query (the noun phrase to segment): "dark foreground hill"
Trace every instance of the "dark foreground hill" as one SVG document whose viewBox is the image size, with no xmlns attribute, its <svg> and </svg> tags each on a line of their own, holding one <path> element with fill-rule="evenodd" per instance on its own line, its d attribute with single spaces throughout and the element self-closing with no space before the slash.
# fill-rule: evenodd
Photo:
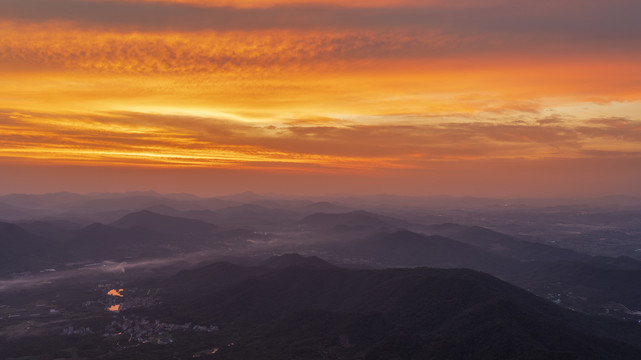
<svg viewBox="0 0 641 360">
<path fill-rule="evenodd" d="M 27 231 L 15 224 L 0 222 L 0 273 L 14 271 L 22 271 L 23 269 L 32 267 L 37 268 L 43 266 L 60 259 L 60 254 L 56 253 L 44 238 L 31 233 Z M 42 256 L 36 257 L 31 255 L 37 252 L 41 252 Z"/>
<path fill-rule="evenodd" d="M 516 287 L 485 274 L 469 270 L 421 269 L 353 270 L 318 265 L 318 259 L 311 259 L 308 265 L 297 256 L 267 262 L 278 266 L 247 267 L 218 263 L 179 273 L 166 283 L 168 294 L 163 307 L 148 311 L 148 315 L 160 316 L 173 321 L 194 321 L 220 324 L 223 337 L 233 333 L 235 346 L 223 349 L 215 355 L 220 359 L 464 359 L 641 359 L 641 350 L 632 338 L 641 339 L 641 328 L 634 324 L 610 323 L 563 309 Z"/>
</svg>

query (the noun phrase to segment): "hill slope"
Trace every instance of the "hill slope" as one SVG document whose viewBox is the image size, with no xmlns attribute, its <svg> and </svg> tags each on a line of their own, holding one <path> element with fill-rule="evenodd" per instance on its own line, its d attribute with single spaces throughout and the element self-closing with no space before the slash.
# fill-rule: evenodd
<svg viewBox="0 0 641 360">
<path fill-rule="evenodd" d="M 627 331 L 641 336 L 641 328 L 624 328 L 565 310 L 520 289 L 487 275 L 469 270 L 416 269 L 352 270 L 330 267 L 321 269 L 304 265 L 284 268 L 244 267 L 227 264 L 214 264 L 198 269 L 180 273 L 169 282 L 167 303 L 161 311 L 166 315 L 201 321 L 215 321 L 238 335 L 238 346 L 220 351 L 220 359 L 260 358 L 265 359 L 293 358 L 302 359 L 331 358 L 386 359 L 635 359 L 641 356 L 641 350 L 634 345 L 622 341 Z"/>
<path fill-rule="evenodd" d="M 211 233 L 218 230 L 218 226 L 198 220 L 164 215 L 145 210 L 140 211 L 128 214 L 113 223 L 112 226 L 125 229 L 134 228 L 142 228 L 161 233 L 165 233 L 183 235 L 196 233 L 201 234 Z"/>
</svg>

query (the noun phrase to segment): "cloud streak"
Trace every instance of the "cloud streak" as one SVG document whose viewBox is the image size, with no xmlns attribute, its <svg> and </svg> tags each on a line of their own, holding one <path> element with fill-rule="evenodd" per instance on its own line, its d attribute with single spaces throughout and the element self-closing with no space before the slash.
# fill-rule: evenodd
<svg viewBox="0 0 641 360">
<path fill-rule="evenodd" d="M 6 26 L 4 32 L 8 35 L 0 40 L 0 61 L 16 67 L 53 68 L 110 71 L 122 73 L 163 73 L 184 74 L 214 72 L 223 73 L 231 71 L 235 73 L 286 66 L 291 72 L 326 67 L 328 63 L 374 59 L 420 58 L 432 54 L 436 57 L 443 57 L 455 50 L 445 36 L 434 34 L 424 34 L 420 38 L 406 34 L 392 34 L 383 32 L 310 34 L 304 36 L 288 32 L 279 32 L 260 34 L 249 34 L 238 33 L 189 35 L 137 34 L 125 35 L 96 33 L 56 32 L 56 28 L 46 31 L 35 29 L 26 32 L 18 27 Z"/>
<path fill-rule="evenodd" d="M 20 156 L 26 159 L 46 159 L 50 161 L 96 161 L 171 166 L 208 166 L 223 167 L 244 166 L 262 168 L 277 165 L 311 169 L 320 167 L 328 169 L 353 168 L 367 169 L 405 167 L 421 167 L 422 161 L 466 159 L 539 158 L 566 158 L 641 155 L 641 121 L 614 118 L 594 119 L 577 123 L 559 120 L 541 125 L 535 117 L 530 122 L 497 123 L 485 121 L 426 124 L 372 125 L 341 121 L 324 120 L 326 124 L 294 122 L 288 125 L 273 126 L 213 118 L 161 115 L 130 112 L 79 116 L 60 114 L 21 114 L 6 112 L 0 119 L 2 157 Z"/>
<path fill-rule="evenodd" d="M 182 3 L 98 1 L 74 0 L 0 0 L 0 18 L 36 22 L 58 21 L 71 22 L 87 27 L 98 27 L 142 31 L 226 31 L 241 30 L 245 31 L 283 29 L 307 30 L 388 28 L 439 29 L 447 33 L 468 34 L 517 34 L 525 36 L 542 36 L 557 37 L 561 35 L 576 40 L 586 39 L 635 40 L 641 31 L 641 27 L 636 16 L 641 10 L 641 3 L 629 1 L 607 3 L 595 1 L 585 3 L 544 1 L 543 5 L 523 0 L 507 2 L 476 2 L 467 6 L 429 6 L 343 7 L 325 4 L 308 6 L 294 4 L 273 6 L 262 8 L 238 8 L 227 6 L 213 7 Z"/>
</svg>

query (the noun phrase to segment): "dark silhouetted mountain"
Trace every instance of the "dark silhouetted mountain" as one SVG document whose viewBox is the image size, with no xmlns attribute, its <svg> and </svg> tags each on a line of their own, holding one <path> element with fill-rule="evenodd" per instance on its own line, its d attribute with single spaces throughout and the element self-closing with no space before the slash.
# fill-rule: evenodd
<svg viewBox="0 0 641 360">
<path fill-rule="evenodd" d="M 72 206 L 68 207 L 70 212 L 98 212 L 124 210 L 133 210 L 142 209 L 157 205 L 181 206 L 182 201 L 168 199 L 158 196 L 129 196 L 125 197 L 114 197 L 91 199 L 77 203 Z"/>
<path fill-rule="evenodd" d="M 44 242 L 42 239 L 33 234 L 28 232 L 22 228 L 15 224 L 7 223 L 0 223 L 0 247 L 2 250 L 0 253 L 3 260 L 5 260 L 14 256 L 20 256 L 27 255 L 35 250 L 38 246 L 42 246 Z"/>
<path fill-rule="evenodd" d="M 469 270 L 416 269 L 352 270 L 337 268 L 316 269 L 307 267 L 270 268 L 237 266 L 229 264 L 213 264 L 205 267 L 181 273 L 167 283 L 167 302 L 158 310 L 164 317 L 204 322 L 215 321 L 231 333 L 239 334 L 238 346 L 221 350 L 220 357 L 224 359 L 280 359 L 284 358 L 317 359 L 320 353 L 329 358 L 391 359 L 636 359 L 641 355 L 639 347 L 623 341 L 641 335 L 641 328 L 604 322 L 560 308 L 525 291 L 487 275 Z"/>
<path fill-rule="evenodd" d="M 171 242 L 158 233 L 141 227 L 134 227 L 127 229 L 110 226 L 99 223 L 94 223 L 78 231 L 72 239 L 67 244 L 69 255 L 81 260 L 100 261 L 115 258 L 130 258 L 141 257 L 164 256 L 172 253 Z"/>
<path fill-rule="evenodd" d="M 470 268 L 480 270 L 497 272 L 505 268 L 510 262 L 476 247 L 441 236 L 427 236 L 404 230 L 391 233 L 380 233 L 373 236 L 349 242 L 343 242 L 335 245 L 339 247 L 339 252 L 349 256 L 370 258 L 377 264 L 384 266 L 394 266 L 409 267 L 422 266 L 456 268 Z"/>
<path fill-rule="evenodd" d="M 55 221 L 57 222 L 41 221 L 33 221 L 31 222 L 19 223 L 18 225 L 29 232 L 44 238 L 54 240 L 59 243 L 64 242 L 69 239 L 74 235 L 75 231 L 81 229 L 81 225 L 69 222 Z"/>
<path fill-rule="evenodd" d="M 12 222 L 17 221 L 31 220 L 41 218 L 50 214 L 51 214 L 51 211 L 39 209 L 31 209 L 12 205 L 3 203 L 0 203 L 0 221 Z"/>
<path fill-rule="evenodd" d="M 59 260 L 60 254 L 54 248 L 50 242 L 39 236 L 29 232 L 15 224 L 0 222 L 0 272 L 5 273 L 10 272 L 39 270 L 43 267 L 47 267 L 54 262 Z"/>
<path fill-rule="evenodd" d="M 336 233 L 345 232 L 374 232 L 386 231 L 388 232 L 402 230 L 413 230 L 422 228 L 425 226 L 410 223 L 404 220 L 399 219 L 366 211 L 359 210 L 346 213 L 323 213 L 313 214 L 308 216 L 299 222 L 299 226 L 306 230 L 327 231 Z"/>
<path fill-rule="evenodd" d="M 0 202 L 0 218 L 4 218 L 12 221 L 17 220 L 41 220 L 46 217 L 50 219 L 74 220 L 78 219 L 85 222 L 106 222 L 111 221 L 108 212 L 130 212 L 158 205 L 170 206 L 182 210 L 212 208 L 217 202 L 220 207 L 233 205 L 233 202 L 214 199 L 203 199 L 191 196 L 166 196 L 153 192 L 129 192 L 131 193 L 81 195 L 70 193 L 61 193 L 37 195 L 30 195 L 14 194 L 1 197 L 7 203 Z M 7 216 L 1 217 L 5 211 Z M 6 208 L 10 206 L 14 209 Z"/>
<path fill-rule="evenodd" d="M 217 215 L 214 211 L 210 210 L 186 210 L 182 211 L 178 210 L 166 205 L 158 205 L 147 208 L 146 210 L 159 214 L 170 216 L 177 217 L 200 220 L 206 222 L 215 223 L 218 219 Z"/>
<path fill-rule="evenodd" d="M 277 228 L 296 220 L 300 217 L 297 213 L 286 210 L 261 206 L 253 204 L 244 204 L 242 205 L 236 205 L 215 210 L 194 210 L 180 211 L 165 205 L 159 205 L 148 208 L 148 210 L 162 214 L 171 216 L 195 219 L 211 223 L 222 224 L 227 228 L 248 228 L 252 229 L 259 228 Z"/>
<path fill-rule="evenodd" d="M 268 268 L 304 267 L 302 268 L 320 269 L 324 269 L 333 268 L 334 266 L 327 262 L 319 258 L 314 256 L 310 257 L 305 257 L 295 253 L 285 254 L 279 256 L 271 257 L 266 260 L 261 265 Z"/>
<path fill-rule="evenodd" d="M 11 194 L 0 197 L 0 202 L 3 203 L 19 207 L 37 209 L 55 207 L 68 204 L 86 199 L 86 196 L 68 192 L 57 192 L 59 193 L 39 194 Z"/>
<path fill-rule="evenodd" d="M 539 243 L 534 243 L 516 239 L 510 236 L 481 227 L 475 226 L 466 226 L 455 224 L 442 224 L 438 225 L 432 225 L 425 228 L 426 232 L 437 235 L 445 236 L 449 238 L 475 246 L 501 255 L 519 260 L 525 260 L 529 261 L 533 260 L 552 261 L 562 260 L 565 261 L 577 261 L 588 260 L 589 256 L 570 250 Z"/>
<path fill-rule="evenodd" d="M 215 225 L 198 220 L 171 216 L 163 215 L 146 210 L 128 214 L 112 224 L 112 226 L 126 229 L 137 228 L 141 228 L 164 234 L 172 234 L 178 236 L 185 236 L 187 237 L 195 235 L 202 236 L 212 235 L 220 228 Z"/>
<path fill-rule="evenodd" d="M 268 228 L 280 228 L 300 218 L 298 214 L 291 211 L 280 209 L 269 208 L 257 205 L 247 204 L 225 208 L 214 211 L 215 214 L 212 219 L 217 219 L 216 223 L 225 224 L 229 227 Z"/>
</svg>

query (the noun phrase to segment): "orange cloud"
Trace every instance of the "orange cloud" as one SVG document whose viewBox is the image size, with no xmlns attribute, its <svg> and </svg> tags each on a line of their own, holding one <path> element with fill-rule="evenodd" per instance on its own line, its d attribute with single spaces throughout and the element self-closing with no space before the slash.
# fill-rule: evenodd
<svg viewBox="0 0 641 360">
<path fill-rule="evenodd" d="M 535 113 L 530 120 L 498 123 L 490 121 L 421 123 L 392 124 L 388 123 L 375 125 L 354 121 L 324 119 L 325 123 L 298 121 L 276 126 L 212 118 L 134 113 L 77 114 L 18 113 L 14 111 L 0 116 L 0 157 L 67 163 L 127 164 L 134 166 L 250 168 L 259 169 L 306 171 L 374 171 L 385 168 L 421 168 L 429 161 L 532 158 L 570 158 L 641 155 L 640 121 L 620 118 L 591 119 L 582 121 L 557 119 L 553 122 L 538 119 Z"/>
<path fill-rule="evenodd" d="M 450 4 L 443 1 L 357 1 L 346 5 L 330 0 L 308 3 L 296 1 L 225 1 L 179 0 L 162 2 L 65 0 L 61 1 L 9 0 L 0 3 L 0 110 L 0 157 L 3 161 L 150 168 L 206 168 L 341 174 L 406 169 L 428 169 L 434 162 L 533 159 L 632 158 L 640 153 L 638 114 L 641 108 L 641 50 L 638 46 L 638 2 L 624 0 L 579 2 L 469 1 Z"/>
<path fill-rule="evenodd" d="M 181 4 L 190 4 L 208 7 L 221 7 L 219 6 L 246 8 L 259 7 L 269 7 L 281 5 L 308 5 L 311 3 L 306 0 L 165 0 L 161 1 L 157 0 L 124 0 L 127 2 L 138 3 L 151 2 L 159 2 Z M 312 4 L 323 4 L 346 7 L 361 7 L 365 6 L 370 7 L 407 5 L 424 6 L 448 4 L 448 2 L 443 0 L 355 0 L 347 2 L 338 0 L 317 0 Z M 472 0 L 458 0 L 462 3 L 472 3 Z M 502 0 L 495 0 L 494 3 L 497 3 Z M 93 0 L 96 1 L 105 1 L 103 0 Z"/>
</svg>

